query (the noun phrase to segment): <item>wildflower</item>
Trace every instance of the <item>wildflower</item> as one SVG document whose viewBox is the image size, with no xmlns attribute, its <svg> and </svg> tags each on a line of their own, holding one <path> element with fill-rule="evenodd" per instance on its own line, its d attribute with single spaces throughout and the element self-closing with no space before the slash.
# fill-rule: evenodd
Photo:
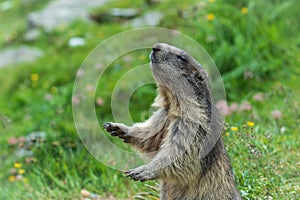
<svg viewBox="0 0 300 200">
<path fill-rule="evenodd" d="M 238 110 L 238 104 L 235 102 L 231 104 L 229 108 L 230 112 L 234 112 Z"/>
<path fill-rule="evenodd" d="M 18 139 L 15 137 L 13 137 L 9 139 L 8 142 L 9 145 L 16 145 L 18 143 Z"/>
<path fill-rule="evenodd" d="M 52 99 L 52 95 L 50 94 L 45 94 L 44 98 L 45 98 L 46 101 L 50 101 Z"/>
<path fill-rule="evenodd" d="M 16 177 L 12 175 L 8 177 L 8 181 L 10 182 L 14 182 L 16 179 Z"/>
<path fill-rule="evenodd" d="M 35 73 L 31 75 L 31 78 L 32 82 L 37 82 L 39 79 L 39 75 Z"/>
<path fill-rule="evenodd" d="M 28 183 L 28 179 L 27 178 L 23 178 L 23 181 L 26 185 Z"/>
<path fill-rule="evenodd" d="M 72 104 L 74 105 L 78 105 L 80 102 L 80 98 L 77 96 L 73 96 L 72 99 Z"/>
<path fill-rule="evenodd" d="M 229 132 L 225 132 L 225 136 L 229 136 Z"/>
<path fill-rule="evenodd" d="M 127 56 L 124 56 L 123 60 L 126 62 L 129 62 L 133 60 L 133 57 L 129 55 L 125 55 Z"/>
<path fill-rule="evenodd" d="M 22 137 L 18 137 L 20 138 L 18 139 L 20 143 L 24 143 L 26 139 L 24 136 L 20 136 Z"/>
<path fill-rule="evenodd" d="M 230 128 L 232 129 L 230 130 L 234 131 L 238 131 L 239 129 L 239 128 L 234 126 Z"/>
<path fill-rule="evenodd" d="M 96 100 L 96 104 L 99 106 L 102 106 L 104 103 L 103 99 L 100 97 L 99 96 Z"/>
<path fill-rule="evenodd" d="M 23 165 L 20 163 L 14 163 L 14 167 L 17 168 L 19 168 Z"/>
<path fill-rule="evenodd" d="M 20 174 L 18 174 L 15 178 L 15 180 L 19 180 L 18 181 L 23 179 L 23 176 Z"/>
<path fill-rule="evenodd" d="M 20 174 L 24 174 L 25 172 L 25 170 L 23 169 L 21 169 L 17 172 Z"/>
<path fill-rule="evenodd" d="M 229 115 L 230 113 L 229 114 L 229 109 L 226 101 L 225 100 L 221 100 L 216 103 L 216 107 L 222 115 Z"/>
<path fill-rule="evenodd" d="M 216 1 L 214 0 L 209 0 L 209 2 L 213 3 L 214 2 Z"/>
<path fill-rule="evenodd" d="M 96 70 L 97 69 L 102 69 L 103 68 L 103 64 L 99 63 L 98 63 L 94 66 Z"/>
<path fill-rule="evenodd" d="M 271 115 L 273 119 L 280 119 L 282 116 L 282 112 L 279 110 L 275 110 L 271 112 Z"/>
<path fill-rule="evenodd" d="M 206 19 L 209 21 L 213 21 L 215 19 L 215 15 L 211 13 L 206 15 Z"/>
<path fill-rule="evenodd" d="M 145 55 L 142 55 L 138 58 L 143 61 L 144 60 L 147 58 Z"/>
<path fill-rule="evenodd" d="M 94 90 L 94 86 L 92 85 L 87 85 L 86 88 L 87 92 L 93 92 Z"/>
<path fill-rule="evenodd" d="M 241 11 L 243 14 L 247 14 L 248 12 L 248 8 L 247 7 L 243 7 L 242 6 Z"/>
<path fill-rule="evenodd" d="M 53 86 L 50 88 L 50 92 L 53 94 L 56 94 L 58 91 L 57 87 Z"/>
<path fill-rule="evenodd" d="M 255 125 L 254 122 L 250 121 L 248 121 L 247 124 L 249 127 L 253 127 Z"/>
<path fill-rule="evenodd" d="M 254 95 L 253 98 L 255 101 L 262 102 L 264 99 L 264 97 L 262 93 L 258 93 Z"/>
<path fill-rule="evenodd" d="M 245 101 L 245 103 L 244 101 L 240 107 L 239 106 L 239 111 L 250 111 L 252 109 L 252 105 L 247 101 Z"/>
</svg>

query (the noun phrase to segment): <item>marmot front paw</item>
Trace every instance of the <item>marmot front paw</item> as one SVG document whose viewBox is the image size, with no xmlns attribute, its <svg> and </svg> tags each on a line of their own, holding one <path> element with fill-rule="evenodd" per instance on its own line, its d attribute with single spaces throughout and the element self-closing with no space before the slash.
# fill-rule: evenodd
<svg viewBox="0 0 300 200">
<path fill-rule="evenodd" d="M 126 172 L 125 173 L 126 176 L 129 177 L 135 181 L 139 181 L 143 182 L 149 180 L 153 180 L 157 178 L 157 173 L 156 173 L 146 165 L 145 165 L 134 169 L 132 169 Z"/>
<path fill-rule="evenodd" d="M 125 143 L 129 143 L 131 141 L 129 141 L 131 137 L 130 135 L 125 132 L 121 129 L 119 124 L 117 123 L 109 122 L 107 122 L 103 124 L 104 129 L 108 132 L 113 136 L 115 136 L 119 137 L 119 138 L 124 140 Z"/>
</svg>

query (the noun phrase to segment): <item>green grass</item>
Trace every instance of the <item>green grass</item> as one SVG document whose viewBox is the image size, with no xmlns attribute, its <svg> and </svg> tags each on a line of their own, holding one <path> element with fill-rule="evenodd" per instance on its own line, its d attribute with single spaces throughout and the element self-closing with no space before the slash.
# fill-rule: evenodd
<svg viewBox="0 0 300 200">
<path fill-rule="evenodd" d="M 274 199 L 300 199 L 300 168 L 299 157 L 300 141 L 299 134 L 300 92 L 298 80 L 300 73 L 300 63 L 299 44 L 300 44 L 297 2 L 292 0 L 284 1 L 217 1 L 213 2 L 189 0 L 181 4 L 170 1 L 165 1 L 152 7 L 141 1 L 115 1 L 103 8 L 92 9 L 92 13 L 101 12 L 114 6 L 121 7 L 139 7 L 142 11 L 153 10 L 162 10 L 165 16 L 161 26 L 178 30 L 197 40 L 210 54 L 219 68 L 223 76 L 229 103 L 248 101 L 253 106 L 251 111 L 236 112 L 226 118 L 228 124 L 223 136 L 231 158 L 237 184 L 245 199 L 267 199 L 269 195 Z M 44 35 L 33 43 L 25 43 L 22 38 L 27 29 L 24 18 L 31 10 L 42 8 L 46 1 L 19 4 L 19 1 L 14 1 L 14 8 L 0 13 L 0 43 L 1 47 L 14 46 L 25 44 L 38 47 L 44 50 L 46 56 L 33 63 L 1 68 L 0 79 L 1 90 L 0 105 L 0 199 L 78 199 L 83 188 L 105 197 L 112 195 L 119 199 L 125 199 L 145 189 L 142 184 L 131 181 L 123 176 L 121 172 L 105 166 L 90 155 L 81 142 L 76 132 L 72 115 L 71 101 L 73 85 L 78 68 L 91 50 L 103 40 L 126 29 L 113 21 L 100 24 L 93 23 L 75 22 L 69 27 L 62 27 Z M 148 62 L 148 50 L 133 52 L 131 61 L 125 61 L 121 58 L 111 64 L 104 77 L 105 88 L 97 91 L 96 96 L 103 99 L 104 105 L 96 107 L 99 124 L 113 120 L 110 109 L 111 91 L 120 77 L 134 66 Z M 9 138 L 25 136 L 33 131 L 45 131 L 47 135 L 46 141 L 33 149 L 34 163 L 27 163 L 25 158 L 19 158 L 14 154 L 20 147 L 8 145 Z M 147 118 L 150 105 L 156 93 L 154 85 L 148 85 L 137 90 L 131 98 L 130 113 L 135 121 L 142 121 Z M 22 164 L 21 168 L 25 170 L 22 180 L 10 182 L 9 178 L 16 162 Z M 87 44 L 82 47 L 72 48 L 68 46 L 69 39 L 78 35 L 86 39 Z M 264 93 L 264 99 L 261 103 L 253 100 L 253 96 L 259 92 Z M 278 119 L 271 118 L 271 113 L 275 110 L 282 110 L 282 117 Z M 212 22 L 206 19 L 206 14 L 214 14 L 215 18 Z M 39 81 L 31 81 L 32 74 L 38 74 Z M 248 14 L 241 13 L 242 7 L 248 7 Z M 246 125 L 249 121 L 254 122 L 254 128 Z M 230 130 L 232 126 L 239 127 L 237 131 Z M 252 75 L 245 77 L 245 72 Z"/>
</svg>

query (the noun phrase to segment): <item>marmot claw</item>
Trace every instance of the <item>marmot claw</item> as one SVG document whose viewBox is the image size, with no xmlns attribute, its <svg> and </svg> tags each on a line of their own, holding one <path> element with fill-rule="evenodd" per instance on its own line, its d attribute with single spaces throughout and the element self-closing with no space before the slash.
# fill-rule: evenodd
<svg viewBox="0 0 300 200">
<path fill-rule="evenodd" d="M 143 182 L 149 180 L 153 180 L 157 178 L 154 172 L 150 170 L 147 169 L 147 166 L 143 166 L 136 168 L 125 172 L 125 175 L 135 181 L 138 181 Z"/>
<path fill-rule="evenodd" d="M 124 140 L 125 143 L 128 143 L 130 138 L 132 137 L 129 135 L 120 128 L 117 123 L 107 122 L 103 124 L 103 128 L 113 136 L 115 136 L 119 137 L 119 138 Z"/>
</svg>

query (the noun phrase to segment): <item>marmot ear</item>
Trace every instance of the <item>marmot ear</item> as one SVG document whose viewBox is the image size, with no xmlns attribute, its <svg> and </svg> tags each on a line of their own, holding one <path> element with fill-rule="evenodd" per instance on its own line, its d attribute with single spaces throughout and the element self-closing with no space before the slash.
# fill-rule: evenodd
<svg viewBox="0 0 300 200">
<path fill-rule="evenodd" d="M 207 80 L 208 76 L 206 72 L 204 71 L 200 72 L 198 71 L 193 73 L 195 78 L 196 79 L 202 82 L 205 80 Z"/>
<path fill-rule="evenodd" d="M 206 76 L 203 74 L 198 73 L 200 72 L 194 72 L 194 77 L 198 80 L 202 82 L 203 80 L 204 82 L 205 77 L 203 77 L 203 75 Z"/>
</svg>

